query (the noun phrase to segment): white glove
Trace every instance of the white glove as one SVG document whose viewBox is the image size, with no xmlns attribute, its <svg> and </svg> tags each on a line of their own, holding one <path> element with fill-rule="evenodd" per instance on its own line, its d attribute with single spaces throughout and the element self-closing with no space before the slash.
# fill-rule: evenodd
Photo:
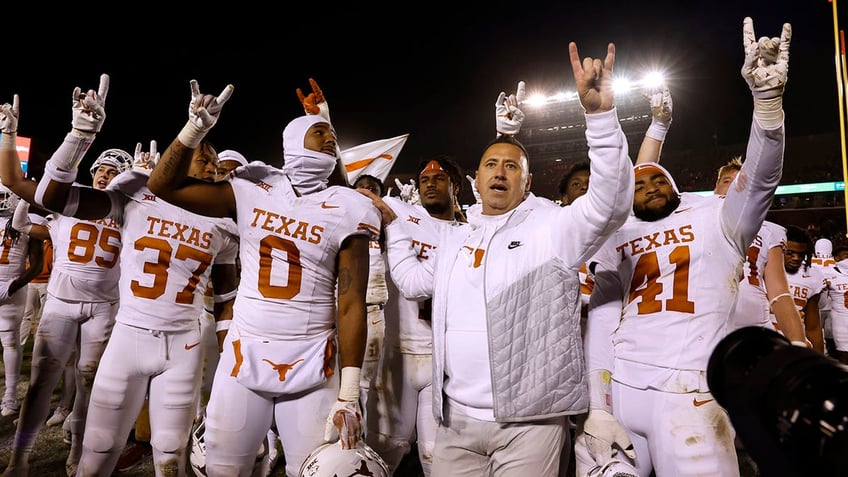
<svg viewBox="0 0 848 477">
<path fill-rule="evenodd" d="M 98 91 L 90 90 L 83 94 L 80 87 L 76 87 L 73 92 L 72 115 L 72 124 L 73 132 L 87 138 L 91 138 L 100 131 L 106 116 L 105 111 L 105 103 L 108 92 L 110 82 L 110 78 L 108 74 L 101 74 Z"/>
<path fill-rule="evenodd" d="M 664 84 L 661 90 L 655 89 L 643 91 L 643 94 L 649 101 L 652 117 L 651 123 L 646 133 L 646 136 L 661 142 L 663 142 L 670 126 L 672 119 L 673 102 L 668 87 Z"/>
<path fill-rule="evenodd" d="M 328 442 L 334 441 L 338 438 L 341 442 L 342 449 L 350 449 L 355 447 L 361 436 L 362 431 L 361 422 L 361 415 L 358 401 L 337 401 L 334 404 L 327 418 L 326 422 L 324 440 Z"/>
<path fill-rule="evenodd" d="M 516 93 L 507 96 L 505 92 L 501 92 L 498 97 L 495 104 L 496 128 L 498 133 L 504 135 L 515 135 L 519 133 L 522 123 L 525 118 L 525 114 L 521 110 L 519 106 L 526 96 L 525 84 L 523 81 L 519 81 Z"/>
<path fill-rule="evenodd" d="M 476 204 L 482 204 L 482 199 L 476 187 L 475 178 L 470 175 L 466 175 L 467 180 L 470 182 L 473 195 L 475 199 Z"/>
<path fill-rule="evenodd" d="M 745 52 L 745 61 L 741 70 L 742 76 L 748 84 L 754 97 L 754 115 L 762 128 L 767 130 L 779 128 L 783 123 L 782 96 L 788 77 L 788 70 L 789 48 L 791 37 L 791 27 L 790 23 L 784 23 L 780 38 L 761 37 L 758 42 L 755 38 L 752 19 L 747 16 L 743 22 L 743 44 Z"/>
<path fill-rule="evenodd" d="M 399 189 L 399 196 L 403 201 L 413 205 L 420 205 L 420 196 L 417 188 L 415 179 L 410 179 L 409 184 L 402 184 L 399 179 L 395 178 L 395 182 Z"/>
<path fill-rule="evenodd" d="M 150 145 L 150 152 L 143 152 L 142 142 L 138 142 L 134 153 L 134 160 L 132 166 L 133 170 L 149 175 L 157 163 L 160 157 L 160 154 L 157 150 L 157 143 L 155 140 L 151 140 Z"/>
<path fill-rule="evenodd" d="M 745 61 L 741 71 L 755 98 L 762 99 L 769 99 L 782 95 L 788 76 L 789 47 L 791 38 L 791 26 L 788 22 L 783 24 L 780 38 L 774 38 L 762 37 L 756 41 L 751 17 L 746 17 L 743 22 L 743 44 L 745 52 Z"/>
<path fill-rule="evenodd" d="M 297 87 L 296 92 L 299 100 L 303 106 L 306 114 L 313 115 L 317 114 L 323 117 L 327 122 L 331 123 L 328 103 L 325 98 L 322 91 L 315 80 L 309 77 L 309 81 L 312 92 L 308 95 L 304 95 L 301 89 Z"/>
<path fill-rule="evenodd" d="M 211 128 L 216 124 L 223 106 L 229 99 L 235 88 L 229 83 L 217 97 L 206 94 L 201 94 L 197 80 L 190 80 L 191 98 L 188 110 L 188 121 L 179 134 L 178 138 L 182 144 L 190 148 L 196 148 Z"/>
<path fill-rule="evenodd" d="M 15 134 L 17 130 L 19 113 L 19 96 L 14 93 L 12 104 L 6 103 L 0 106 L 0 132 L 8 134 Z"/>
<path fill-rule="evenodd" d="M 584 431 L 587 447 L 591 456 L 599 466 L 605 466 L 621 449 L 630 459 L 635 459 L 636 454 L 628 434 L 615 417 L 607 411 L 596 409 L 591 409 L 584 424 Z"/>
</svg>

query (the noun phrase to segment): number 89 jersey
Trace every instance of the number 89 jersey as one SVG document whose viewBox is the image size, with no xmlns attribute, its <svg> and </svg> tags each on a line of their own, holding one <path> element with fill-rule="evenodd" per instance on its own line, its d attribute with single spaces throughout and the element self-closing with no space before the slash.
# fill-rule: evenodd
<svg viewBox="0 0 848 477">
<path fill-rule="evenodd" d="M 720 221 L 722 197 L 682 193 L 680 206 L 667 217 L 650 223 L 631 216 L 625 224 L 608 239 L 594 258 L 596 283 L 591 300 L 589 322 L 593 321 L 593 308 L 607 302 L 617 301 L 622 304 L 620 322 L 613 336 L 614 355 L 617 360 L 660 368 L 684 370 L 706 370 L 709 357 L 716 344 L 727 332 L 728 321 L 737 296 L 742 269 L 744 250 L 738 250 L 724 234 Z M 612 320 L 615 306 L 598 308 L 608 311 L 607 319 Z"/>
<path fill-rule="evenodd" d="M 119 220 L 123 222 L 122 235 L 120 290 L 120 305 L 116 320 L 132 326 L 165 331 L 177 331 L 188 330 L 198 326 L 198 319 L 203 303 L 203 297 L 213 263 L 235 263 L 235 251 L 229 256 L 217 256 L 235 230 L 231 220 L 198 215 L 173 205 L 155 196 L 147 187 L 147 175 L 133 171 L 128 171 L 115 178 L 108 189 L 119 192 L 125 203 Z"/>
<path fill-rule="evenodd" d="M 309 336 L 334 327 L 336 317 L 336 300 L 337 256 L 344 240 L 353 235 L 364 235 L 370 239 L 379 237 L 380 215 L 369 199 L 351 188 L 335 186 L 308 195 L 298 196 L 286 176 L 278 169 L 262 164 L 252 163 L 249 168 L 241 168 L 231 181 L 236 198 L 241 270 L 238 293 L 234 306 L 234 320 L 241 332 L 273 339 L 284 339 L 293 336 Z"/>
</svg>

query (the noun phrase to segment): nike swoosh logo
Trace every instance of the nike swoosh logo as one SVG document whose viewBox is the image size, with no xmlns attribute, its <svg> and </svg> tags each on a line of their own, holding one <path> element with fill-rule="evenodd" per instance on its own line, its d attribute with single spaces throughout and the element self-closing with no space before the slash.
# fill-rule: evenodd
<svg viewBox="0 0 848 477">
<path fill-rule="evenodd" d="M 199 342 L 189 345 L 190 344 L 185 344 L 184 348 L 188 351 L 196 347 L 201 343 Z"/>
<path fill-rule="evenodd" d="M 697 400 L 697 398 L 693 398 L 693 404 L 695 407 L 699 407 L 712 401 L 714 401 L 714 399 L 709 399 L 701 401 Z"/>
<path fill-rule="evenodd" d="M 691 207 L 687 207 L 687 208 L 677 210 L 673 213 L 677 214 L 680 213 L 687 211 L 691 209 Z"/>
<path fill-rule="evenodd" d="M 371 323 L 372 325 L 376 325 L 380 324 L 383 320 L 372 320 Z"/>
<path fill-rule="evenodd" d="M 322 202 L 321 204 L 321 208 L 326 209 L 332 209 L 337 208 L 340 206 L 334 205 L 329 205 L 325 202 Z"/>
<path fill-rule="evenodd" d="M 513 241 L 508 245 L 508 249 L 512 250 L 522 245 L 523 244 L 519 241 Z"/>
</svg>

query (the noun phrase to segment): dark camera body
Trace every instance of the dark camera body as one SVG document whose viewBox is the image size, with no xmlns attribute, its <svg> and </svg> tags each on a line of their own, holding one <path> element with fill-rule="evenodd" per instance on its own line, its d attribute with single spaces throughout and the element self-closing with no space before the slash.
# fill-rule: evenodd
<svg viewBox="0 0 848 477">
<path fill-rule="evenodd" d="M 848 468 L 848 368 L 814 350 L 795 346 L 777 332 L 759 327 L 746 327 L 730 332 L 716 347 L 709 360 L 707 378 L 711 393 L 727 411 L 736 431 L 746 450 L 756 462 L 762 477 L 789 477 L 815 475 L 836 475 Z"/>
</svg>

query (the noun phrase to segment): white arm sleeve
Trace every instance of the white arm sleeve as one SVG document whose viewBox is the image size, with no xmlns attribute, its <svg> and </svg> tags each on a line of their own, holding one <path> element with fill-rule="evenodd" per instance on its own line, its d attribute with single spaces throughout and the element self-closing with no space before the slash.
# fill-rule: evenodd
<svg viewBox="0 0 848 477">
<path fill-rule="evenodd" d="M 21 199 L 18 203 L 13 216 L 12 223 L 12 227 L 16 230 L 28 235 L 31 233 L 32 223 L 29 218 L 29 203 Z"/>
<path fill-rule="evenodd" d="M 398 218 L 385 227 L 386 240 L 385 242 L 388 264 L 392 279 L 404 297 L 411 300 L 419 300 L 431 297 L 434 289 L 434 262 L 438 259 L 424 260 L 419 260 L 418 256 L 412 246 L 412 239 L 405 229 L 402 220 Z"/>
<path fill-rule="evenodd" d="M 595 282 L 590 299 L 584 344 L 587 373 L 602 370 L 613 370 L 613 335 L 619 324 L 623 306 L 623 287 L 617 268 L 601 261 L 596 261 L 594 267 L 594 278 Z"/>
<path fill-rule="evenodd" d="M 764 131 L 755 119 L 752 123 L 745 159 L 741 170 L 729 188 L 721 210 L 721 222 L 724 234 L 740 254 L 744 254 L 759 230 L 773 201 L 774 194 L 782 176 L 784 145 L 784 127 Z"/>
<path fill-rule="evenodd" d="M 560 227 L 555 227 L 554 243 L 560 244 L 560 256 L 568 266 L 577 269 L 593 255 L 607 237 L 621 226 L 629 216 L 632 209 L 635 182 L 632 163 L 628 153 L 628 143 L 619 123 L 616 110 L 614 109 L 608 112 L 586 115 L 586 136 L 589 147 L 590 168 L 591 180 L 586 194 L 575 201 L 569 207 L 561 208 L 559 213 Z"/>
</svg>

